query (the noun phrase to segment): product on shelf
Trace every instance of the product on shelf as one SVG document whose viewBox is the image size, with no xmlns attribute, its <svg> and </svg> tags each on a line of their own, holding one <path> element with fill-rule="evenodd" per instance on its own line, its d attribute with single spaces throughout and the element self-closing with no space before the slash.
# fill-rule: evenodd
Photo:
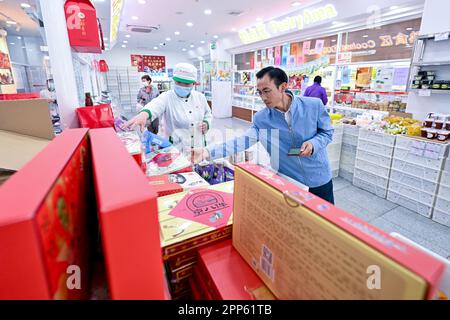
<svg viewBox="0 0 450 320">
<path fill-rule="evenodd" d="M 221 159 L 211 162 L 205 161 L 197 165 L 195 165 L 194 170 L 196 172 L 207 182 L 211 185 L 219 184 L 225 182 L 234 180 L 234 167 L 226 160 L 219 160 Z"/>
<path fill-rule="evenodd" d="M 240 254 L 260 277 L 275 296 L 281 299 L 433 299 L 440 277 L 444 270 L 444 265 L 429 255 L 398 241 L 371 225 L 294 186 L 256 165 L 243 164 L 236 167 L 233 232 L 233 244 Z M 378 290 L 372 290 L 367 285 L 367 278 L 360 275 L 367 275 L 368 268 L 375 265 L 382 270 L 383 284 Z"/>
<path fill-rule="evenodd" d="M 151 176 L 167 174 L 173 173 L 188 172 L 192 172 L 192 164 L 177 148 L 173 146 L 165 149 L 155 150 L 147 155 L 147 176 Z"/>
</svg>

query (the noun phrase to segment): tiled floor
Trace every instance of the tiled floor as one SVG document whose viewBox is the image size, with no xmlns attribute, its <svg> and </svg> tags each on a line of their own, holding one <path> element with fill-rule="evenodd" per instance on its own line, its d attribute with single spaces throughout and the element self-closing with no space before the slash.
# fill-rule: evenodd
<svg viewBox="0 0 450 320">
<path fill-rule="evenodd" d="M 356 187 L 349 182 L 341 178 L 334 179 L 334 186 L 336 206 L 360 218 L 389 233 L 394 232 L 398 233 L 442 256 L 450 260 L 450 229 L 418 214 Z M 213 127 L 220 130 L 233 130 L 233 132 L 238 132 L 249 127 L 249 123 L 241 120 L 228 118 L 230 119 L 215 119 Z"/>
</svg>

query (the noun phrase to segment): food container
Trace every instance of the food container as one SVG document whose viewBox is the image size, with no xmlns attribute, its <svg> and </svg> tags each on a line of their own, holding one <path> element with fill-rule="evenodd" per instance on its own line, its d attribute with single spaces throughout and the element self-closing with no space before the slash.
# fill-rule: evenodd
<svg viewBox="0 0 450 320">
<path fill-rule="evenodd" d="M 415 75 L 414 80 L 419 81 L 423 80 L 423 76 L 416 76 Z"/>
<path fill-rule="evenodd" d="M 442 131 L 438 131 L 437 138 L 440 141 L 444 141 L 448 140 L 448 139 L 450 135 L 450 131 L 444 130 L 440 130 Z"/>
<path fill-rule="evenodd" d="M 413 89 L 421 89 L 421 85 L 414 84 L 410 87 Z"/>
<path fill-rule="evenodd" d="M 449 131 L 450 131 L 450 122 L 447 122 L 445 126 L 445 129 Z"/>
<path fill-rule="evenodd" d="M 436 139 L 438 135 L 438 130 L 433 129 L 429 129 L 427 132 L 427 138 L 431 140 Z"/>
<path fill-rule="evenodd" d="M 427 128 L 432 128 L 434 123 L 434 119 L 429 118 L 425 120 L 424 125 Z"/>
<path fill-rule="evenodd" d="M 427 80 L 430 81 L 434 81 L 435 80 L 435 76 L 427 76 Z"/>
<path fill-rule="evenodd" d="M 430 85 L 428 84 L 422 84 L 422 89 L 426 89 L 424 90 L 430 89 Z"/>
<path fill-rule="evenodd" d="M 430 129 L 426 128 L 422 128 L 421 131 L 421 137 L 426 138 L 428 137 L 428 130 Z"/>
<path fill-rule="evenodd" d="M 441 84 L 434 83 L 432 86 L 432 89 L 438 90 L 441 89 Z"/>
<path fill-rule="evenodd" d="M 442 130 L 444 125 L 444 121 L 442 120 L 436 120 L 435 123 L 435 128 L 438 130 Z"/>
</svg>

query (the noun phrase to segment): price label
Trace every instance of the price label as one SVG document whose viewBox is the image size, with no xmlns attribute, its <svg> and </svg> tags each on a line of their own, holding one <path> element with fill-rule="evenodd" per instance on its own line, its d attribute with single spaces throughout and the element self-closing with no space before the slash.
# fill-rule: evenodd
<svg viewBox="0 0 450 320">
<path fill-rule="evenodd" d="M 430 97 L 431 95 L 431 90 L 420 90 L 419 92 L 419 96 L 422 97 Z"/>
<path fill-rule="evenodd" d="M 436 33 L 435 36 L 435 41 L 444 41 L 449 39 L 450 32 L 445 32 L 443 33 Z"/>
</svg>

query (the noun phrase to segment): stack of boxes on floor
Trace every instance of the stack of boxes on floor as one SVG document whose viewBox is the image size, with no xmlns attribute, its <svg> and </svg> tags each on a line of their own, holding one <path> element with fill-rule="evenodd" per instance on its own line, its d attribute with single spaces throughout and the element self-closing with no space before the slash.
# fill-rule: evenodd
<svg viewBox="0 0 450 320">
<path fill-rule="evenodd" d="M 333 139 L 332 143 L 328 145 L 327 149 L 331 168 L 333 177 L 334 178 L 338 177 L 339 175 L 340 162 L 342 145 L 343 137 L 343 126 L 339 125 L 341 126 L 338 126 L 334 127 L 334 132 Z"/>
<path fill-rule="evenodd" d="M 360 188 L 368 191 L 382 198 L 386 198 L 387 194 L 392 158 L 395 144 L 395 136 L 385 134 L 367 130 L 361 128 L 359 135 L 353 182 L 354 185 Z"/>
<path fill-rule="evenodd" d="M 228 225 L 222 228 L 216 229 L 207 225 L 195 222 L 172 215 L 173 211 L 178 204 L 189 192 L 180 193 L 158 198 L 158 204 L 161 239 L 161 244 L 163 252 L 163 259 L 165 263 L 166 274 L 169 284 L 172 299 L 176 300 L 193 298 L 190 285 L 190 279 L 193 274 L 193 269 L 197 261 L 197 253 L 198 249 L 226 239 L 231 238 L 231 229 L 232 215 L 228 221 Z M 224 192 L 233 194 L 233 181 L 231 181 L 206 188 L 209 190 Z"/>
<path fill-rule="evenodd" d="M 359 131 L 359 127 L 350 125 L 343 125 L 342 147 L 339 168 L 339 176 L 348 181 L 353 182 L 353 178 L 356 156 L 356 150 L 358 142 Z"/>
<path fill-rule="evenodd" d="M 395 148 L 394 157 L 396 159 L 390 179 L 388 200 L 395 202 L 426 217 L 431 218 L 434 204 L 438 188 L 439 180 L 448 150 L 448 145 L 440 143 L 426 141 L 422 141 L 401 136 L 398 136 Z"/>
<path fill-rule="evenodd" d="M 450 227 L 450 159 L 447 159 L 444 168 L 440 182 L 437 198 L 433 214 L 433 220 L 446 226 Z"/>
</svg>

